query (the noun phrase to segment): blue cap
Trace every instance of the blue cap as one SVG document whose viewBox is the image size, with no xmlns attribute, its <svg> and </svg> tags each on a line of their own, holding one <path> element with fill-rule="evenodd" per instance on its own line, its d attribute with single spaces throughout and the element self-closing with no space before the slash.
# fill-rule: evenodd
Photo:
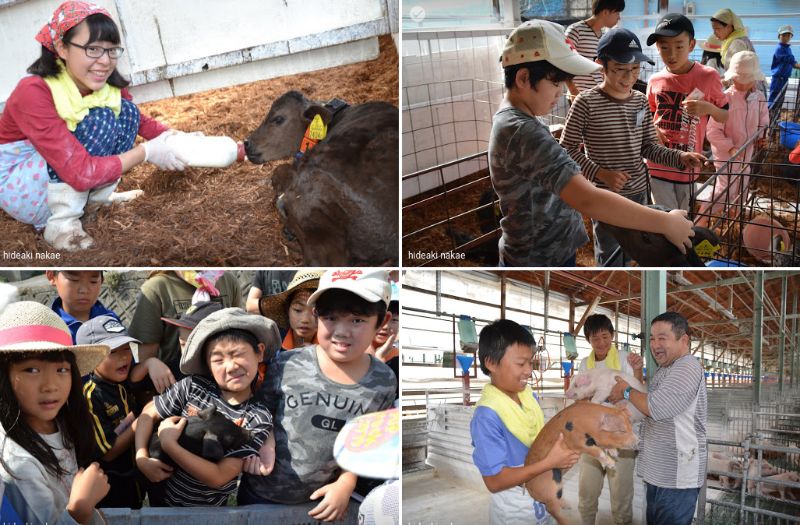
<svg viewBox="0 0 800 525">
<path fill-rule="evenodd" d="M 610 59 L 623 64 L 627 64 L 647 62 L 655 66 L 655 62 L 642 52 L 642 48 L 639 40 L 635 34 L 628 29 L 620 28 L 613 28 L 604 34 L 600 39 L 598 43 L 597 54 L 598 58 Z"/>
</svg>

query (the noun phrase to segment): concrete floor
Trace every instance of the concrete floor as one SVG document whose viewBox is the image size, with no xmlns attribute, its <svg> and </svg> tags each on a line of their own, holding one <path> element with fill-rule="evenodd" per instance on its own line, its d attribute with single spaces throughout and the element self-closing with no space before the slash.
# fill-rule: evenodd
<svg viewBox="0 0 800 525">
<path fill-rule="evenodd" d="M 488 522 L 490 493 L 483 487 L 467 486 L 454 479 L 439 476 L 433 468 L 409 474 L 403 474 L 402 511 L 402 523 L 409 525 L 468 525 Z M 579 468 L 573 468 L 566 474 L 564 491 L 567 503 L 571 508 L 563 513 L 570 523 L 580 523 L 580 517 L 578 513 L 578 484 Z M 641 480 L 635 480 L 633 525 L 643 525 L 644 492 Z M 596 525 L 613 525 L 610 507 L 608 489 L 605 485 L 600 499 Z"/>
</svg>

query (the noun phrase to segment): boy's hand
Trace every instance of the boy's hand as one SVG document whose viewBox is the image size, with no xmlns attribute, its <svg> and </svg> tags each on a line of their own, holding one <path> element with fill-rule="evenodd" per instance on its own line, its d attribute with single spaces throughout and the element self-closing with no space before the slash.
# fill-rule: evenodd
<svg viewBox="0 0 800 525">
<path fill-rule="evenodd" d="M 385 357 L 391 350 L 396 339 L 397 335 L 395 332 L 391 332 L 384 343 L 379 347 L 375 351 L 375 356 L 380 360 L 385 362 Z"/>
<path fill-rule="evenodd" d="M 274 443 L 265 442 L 259 450 L 259 455 L 255 455 L 244 458 L 243 471 L 253 475 L 267 476 L 273 471 L 275 459 L 275 452 Z"/>
<path fill-rule="evenodd" d="M 692 222 L 686 218 L 688 214 L 686 210 L 675 209 L 668 212 L 666 229 L 663 233 L 667 239 L 679 249 L 682 254 L 686 254 L 688 249 L 692 247 L 691 239 L 694 235 L 692 228 Z"/>
<path fill-rule="evenodd" d="M 696 116 L 698 117 L 711 114 L 715 107 L 712 103 L 702 100 L 683 100 L 682 105 L 685 112 L 692 116 Z"/>
<path fill-rule="evenodd" d="M 551 466 L 551 468 L 569 469 L 577 462 L 580 457 L 580 454 L 568 448 L 564 442 L 564 438 L 562 433 L 559 433 L 559 437 L 545 458 Z"/>
<path fill-rule="evenodd" d="M 174 468 L 160 461 L 160 460 L 148 457 L 141 456 L 136 458 L 136 466 L 150 481 L 156 483 L 168 479 L 173 473 Z"/>
<path fill-rule="evenodd" d="M 667 137 L 664 133 L 659 127 L 655 126 L 654 125 L 656 133 L 656 134 L 660 143 L 663 145 L 667 145 L 668 141 Z"/>
<path fill-rule="evenodd" d="M 177 416 L 172 416 L 163 420 L 159 426 L 157 431 L 158 437 L 163 447 L 177 443 L 179 438 L 183 431 L 187 423 L 187 419 Z"/>
<path fill-rule="evenodd" d="M 595 176 L 604 183 L 608 188 L 617 193 L 622 189 L 626 182 L 630 179 L 630 175 L 622 171 L 616 170 L 609 170 L 604 168 L 600 168 Z"/>
<path fill-rule="evenodd" d="M 93 462 L 90 466 L 85 469 L 79 469 L 74 477 L 67 506 L 68 512 L 79 522 L 88 522 L 96 505 L 106 496 L 110 489 L 107 477 L 97 462 Z"/>
<path fill-rule="evenodd" d="M 683 165 L 685 169 L 701 168 L 703 164 L 708 164 L 708 159 L 703 154 L 694 152 L 685 152 L 680 154 L 680 160 Z"/>
<path fill-rule="evenodd" d="M 309 516 L 317 520 L 330 522 L 343 520 L 346 516 L 350 497 L 354 488 L 350 482 L 341 478 L 334 482 L 323 486 L 312 493 L 310 499 L 315 500 L 322 496 L 324 496 L 321 502 L 315 507 L 308 512 Z"/>
<path fill-rule="evenodd" d="M 151 358 L 147 360 L 148 372 L 154 386 L 159 394 L 163 393 L 169 387 L 176 382 L 174 376 L 168 366 L 160 360 L 156 358 Z"/>
</svg>

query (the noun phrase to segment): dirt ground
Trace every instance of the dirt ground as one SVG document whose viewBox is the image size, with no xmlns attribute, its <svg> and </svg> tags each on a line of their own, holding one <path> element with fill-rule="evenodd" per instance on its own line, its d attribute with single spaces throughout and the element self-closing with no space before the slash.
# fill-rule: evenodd
<svg viewBox="0 0 800 525">
<path fill-rule="evenodd" d="M 243 162 L 226 169 L 187 168 L 184 172 L 164 172 L 149 164 L 142 164 L 123 175 L 119 190 L 143 189 L 146 195 L 130 203 L 101 210 L 95 219 L 84 220 L 84 228 L 95 240 L 96 248 L 74 253 L 62 252 L 59 259 L 37 259 L 36 255 L 55 252 L 31 226 L 23 224 L 0 212 L 0 252 L 32 255 L 21 259 L 1 257 L 0 266 L 298 266 L 303 264 L 299 243 L 284 238 L 282 224 L 274 204 L 275 196 L 269 180 L 273 171 L 283 160 L 260 165 Z M 378 59 L 361 63 L 260 81 L 147 103 L 139 105 L 143 113 L 182 131 L 201 131 L 207 135 L 227 135 L 240 142 L 261 123 L 272 101 L 289 90 L 300 91 L 310 98 L 325 102 L 337 96 L 351 104 L 380 100 L 398 105 L 398 54 L 391 36 L 380 36 L 380 55 Z"/>
</svg>

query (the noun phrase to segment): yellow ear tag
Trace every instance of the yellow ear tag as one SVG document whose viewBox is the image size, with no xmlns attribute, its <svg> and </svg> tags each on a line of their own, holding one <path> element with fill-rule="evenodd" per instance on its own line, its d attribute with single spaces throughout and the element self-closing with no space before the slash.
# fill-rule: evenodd
<svg viewBox="0 0 800 525">
<path fill-rule="evenodd" d="M 327 131 L 327 127 L 318 113 L 314 117 L 311 123 L 308 128 L 308 137 L 315 140 L 321 140 L 325 138 Z"/>
<path fill-rule="evenodd" d="M 721 246 L 718 244 L 713 246 L 710 241 L 705 239 L 693 248 L 695 252 L 699 257 L 709 258 L 713 257 L 716 252 L 720 250 Z"/>
</svg>

